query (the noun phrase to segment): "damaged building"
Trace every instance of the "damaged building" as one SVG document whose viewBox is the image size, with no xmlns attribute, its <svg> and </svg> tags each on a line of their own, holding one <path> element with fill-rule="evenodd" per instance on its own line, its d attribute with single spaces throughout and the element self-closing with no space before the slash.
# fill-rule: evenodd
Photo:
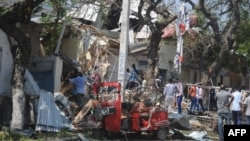
<svg viewBox="0 0 250 141">
<path fill-rule="evenodd" d="M 77 67 L 81 67 L 86 73 L 93 73 L 93 68 L 97 65 L 103 81 L 117 81 L 117 76 L 120 41 L 120 34 L 121 0 L 117 0 L 117 3 L 108 3 L 109 10 L 106 11 L 107 16 L 107 20 L 102 21 L 102 15 L 98 4 L 94 4 L 84 5 L 76 11 L 72 10 L 69 14 L 73 20 L 69 22 L 65 21 L 61 21 L 63 25 L 57 45 L 52 55 L 45 52 L 43 47 L 46 43 L 46 36 L 41 39 L 40 35 L 43 29 L 43 23 L 38 20 L 39 14 L 38 17 L 34 17 L 29 25 L 20 27 L 30 36 L 32 48 L 30 61 L 27 68 L 26 75 L 27 83 L 25 86 L 25 92 L 27 96 L 27 116 L 26 125 L 33 124 L 37 130 L 57 132 L 64 128 L 74 129 L 70 122 L 70 118 L 60 112 L 55 102 L 58 99 L 65 101 L 62 97 L 57 97 L 56 93 L 60 92 L 64 83 L 69 77 L 69 73 Z M 9 42 L 7 35 L 0 30 L 1 41 L 0 52 L 0 59 L 1 63 L 0 68 L 0 113 L 7 113 L 5 114 L 0 114 L 0 125 L 9 125 L 11 118 L 12 106 L 11 93 L 11 78 L 13 67 L 13 60 L 11 54 L 10 49 L 14 42 Z M 132 14 L 137 12 L 138 0 L 132 0 L 131 7 L 128 55 L 127 68 L 131 68 L 133 63 L 141 70 L 147 70 L 147 50 L 151 34 L 150 29 L 146 26 L 139 26 L 137 17 Z M 171 39 L 166 44 L 162 44 L 160 49 L 158 65 L 165 79 L 171 74 L 172 66 L 171 61 L 174 57 L 176 49 L 175 41 Z M 191 82 L 199 80 L 203 76 L 198 69 L 192 66 L 187 67 L 183 66 L 184 69 L 181 77 L 184 82 Z M 52 10 L 45 6 L 47 11 Z M 58 119 L 56 123 L 53 119 Z"/>
<path fill-rule="evenodd" d="M 94 66 L 98 66 L 103 80 L 108 81 L 117 81 L 117 74 L 119 50 L 119 34 L 120 30 L 119 25 L 119 20 L 121 9 L 117 8 L 110 8 L 117 10 L 113 11 L 109 11 L 109 17 L 113 24 L 100 22 L 100 12 L 97 5 L 91 5 L 86 5 L 82 6 L 79 13 L 73 12 L 73 18 L 72 23 L 64 23 L 59 39 L 59 41 L 53 55 L 50 55 L 43 47 L 46 43 L 46 37 L 41 37 L 40 35 L 43 29 L 43 25 L 49 23 L 42 23 L 39 19 L 39 13 L 34 15 L 30 24 L 28 25 L 21 25 L 21 29 L 30 37 L 32 47 L 30 60 L 27 69 L 27 73 L 30 73 L 29 78 L 33 80 L 31 85 L 35 87 L 37 85 L 36 90 L 32 90 L 32 93 L 26 94 L 29 99 L 31 104 L 27 103 L 27 107 L 33 106 L 32 110 L 28 110 L 28 112 L 32 112 L 32 118 L 27 116 L 27 124 L 36 124 L 42 114 L 39 110 L 41 98 L 47 101 L 53 98 L 52 96 L 42 97 L 39 94 L 44 93 L 53 95 L 53 93 L 61 91 L 61 86 L 68 77 L 68 73 L 76 67 L 80 65 L 83 70 L 91 72 L 91 68 Z M 1 53 L 1 61 L 8 60 L 6 64 L 1 63 L 1 75 L 1 103 L 0 101 L 1 113 L 6 113 L 5 115 L 1 114 L 0 119 L 1 125 L 9 125 L 12 111 L 11 108 L 12 103 L 11 96 L 11 78 L 13 67 L 13 61 L 10 50 L 11 47 L 17 43 L 13 40 L 8 40 L 4 32 L 1 32 L 1 38 L 3 45 L 0 49 Z M 146 46 L 149 35 L 148 31 L 143 30 L 140 35 L 135 36 L 138 41 L 132 40 L 131 50 L 137 47 L 143 47 L 145 50 L 131 51 L 134 53 L 129 53 L 129 58 L 128 56 L 129 63 L 127 67 L 131 67 L 131 64 L 136 64 L 141 70 L 145 70 L 147 66 L 145 45 Z M 43 7 L 43 12 L 51 12 L 52 9 L 45 4 Z M 61 127 L 55 125 L 59 129 L 47 129 L 58 131 Z M 114 12 L 118 14 L 114 17 Z M 46 123 L 52 123 L 54 122 L 48 121 Z M 118 3 L 109 6 L 112 7 Z M 44 130 L 41 126 L 39 129 Z M 46 122 L 46 118 L 42 120 Z M 139 28 L 136 28 L 139 33 Z M 135 34 L 133 31 L 131 34 Z"/>
</svg>

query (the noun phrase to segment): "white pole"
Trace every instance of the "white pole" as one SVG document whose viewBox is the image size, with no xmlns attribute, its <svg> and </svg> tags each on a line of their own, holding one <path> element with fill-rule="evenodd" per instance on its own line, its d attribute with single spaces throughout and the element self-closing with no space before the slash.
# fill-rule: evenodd
<svg viewBox="0 0 250 141">
<path fill-rule="evenodd" d="M 130 0 L 123 0 L 122 6 L 121 23 L 120 43 L 119 57 L 118 72 L 118 80 L 121 84 L 122 88 L 121 90 L 122 96 L 121 98 L 123 102 L 124 99 L 124 95 L 126 82 L 125 76 L 126 78 L 126 67 L 127 61 L 128 47 L 129 37 L 128 39 L 129 27 L 129 21 L 130 5 Z"/>
<path fill-rule="evenodd" d="M 210 93 L 211 89 L 209 87 L 208 91 L 209 89 L 209 93 L 208 104 L 208 109 L 207 116 L 209 116 L 210 108 L 210 99 L 211 91 Z M 213 82 L 211 78 L 210 79 L 212 86 L 213 89 Z"/>
<path fill-rule="evenodd" d="M 65 19 L 63 23 L 63 24 L 59 37 L 57 41 L 56 49 L 55 50 L 55 54 L 58 54 L 61 44 L 61 41 L 65 31 L 67 24 L 67 19 Z"/>
</svg>

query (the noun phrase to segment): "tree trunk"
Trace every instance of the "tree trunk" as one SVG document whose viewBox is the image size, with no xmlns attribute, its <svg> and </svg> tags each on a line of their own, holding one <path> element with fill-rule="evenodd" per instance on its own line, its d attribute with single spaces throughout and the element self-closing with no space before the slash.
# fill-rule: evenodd
<svg viewBox="0 0 250 141">
<path fill-rule="evenodd" d="M 0 27 L 9 37 L 13 37 L 18 43 L 18 46 L 13 46 L 11 47 L 14 63 L 14 67 L 11 86 L 12 84 L 12 99 L 13 107 L 11 125 L 11 129 L 23 129 L 24 125 L 25 104 L 24 85 L 25 80 L 24 75 L 26 66 L 30 57 L 31 48 L 31 44 L 29 38 L 18 28 L 17 28 L 15 24 L 3 23 L 3 21 L 0 25 Z"/>
<path fill-rule="evenodd" d="M 13 109 L 12 114 L 11 129 L 23 129 L 24 125 L 25 106 L 24 83 L 25 79 L 24 78 L 25 69 L 29 59 L 30 59 L 31 47 L 31 43 L 29 39 L 24 32 L 20 30 L 19 26 L 22 24 L 27 24 L 29 23 L 31 18 L 31 14 L 33 13 L 33 9 L 44 1 L 44 0 L 27 0 L 23 1 L 17 2 L 12 6 L 12 9 L 4 14 L 5 15 L 0 16 L 0 27 L 9 37 L 13 37 L 18 43 L 18 47 L 17 45 L 13 50 L 13 45 L 12 48 L 12 52 L 14 60 L 14 68 L 12 80 L 12 93 Z"/>
<path fill-rule="evenodd" d="M 12 82 L 12 98 L 13 108 L 11 124 L 11 129 L 23 129 L 25 118 L 24 120 L 25 114 L 25 95 L 23 90 L 24 88 L 24 79 L 25 68 L 23 64 L 21 62 L 21 52 L 19 52 L 16 56 L 14 61 L 15 63 L 14 68 L 14 72 Z"/>
<path fill-rule="evenodd" d="M 158 60 L 157 56 L 158 58 L 158 50 L 161 39 L 162 30 L 161 32 L 161 30 L 159 31 L 152 32 L 152 37 L 150 38 L 150 42 L 148 50 L 148 69 L 146 73 L 146 77 L 145 77 L 148 83 L 148 86 L 154 86 L 155 82 L 154 83 L 155 77 L 155 68 Z"/>
</svg>

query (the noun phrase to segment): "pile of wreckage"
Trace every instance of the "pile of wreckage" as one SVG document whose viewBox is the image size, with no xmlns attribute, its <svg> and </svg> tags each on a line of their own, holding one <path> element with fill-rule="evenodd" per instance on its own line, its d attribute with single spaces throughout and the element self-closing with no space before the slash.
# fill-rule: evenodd
<svg viewBox="0 0 250 141">
<path fill-rule="evenodd" d="M 26 80 L 25 85 L 25 94 L 31 94 L 33 98 L 31 103 L 34 103 L 29 105 L 34 108 L 29 111 L 31 116 L 30 120 L 33 120 L 35 126 L 34 130 L 30 128 L 17 132 L 30 137 L 37 132 L 41 131 L 50 132 L 60 132 L 63 128 L 71 131 L 80 131 L 87 128 L 90 129 L 94 128 L 96 126 L 88 117 L 88 116 L 98 99 L 89 98 L 86 94 L 85 100 L 85 104 L 82 108 L 77 111 L 72 108 L 72 101 L 69 101 L 68 97 L 60 92 L 54 93 L 49 92 L 45 90 L 39 88 L 29 71 L 27 69 L 25 76 Z M 208 137 L 207 131 L 214 132 L 215 123 L 216 119 L 214 117 L 205 115 L 205 116 L 188 115 L 187 112 L 184 114 L 173 113 L 169 114 L 169 119 L 171 127 L 172 138 L 179 139 L 204 140 L 209 140 L 209 135 Z M 136 92 L 127 91 L 125 94 L 125 101 L 130 101 L 131 95 L 140 99 L 147 105 L 151 106 L 162 100 L 162 94 L 156 91 L 155 92 L 151 91 L 150 92 L 146 91 L 142 93 L 138 97 L 138 93 Z M 183 105 L 183 111 L 187 111 L 188 105 L 184 100 Z M 191 133 L 187 135 L 181 131 L 186 130 Z"/>
</svg>

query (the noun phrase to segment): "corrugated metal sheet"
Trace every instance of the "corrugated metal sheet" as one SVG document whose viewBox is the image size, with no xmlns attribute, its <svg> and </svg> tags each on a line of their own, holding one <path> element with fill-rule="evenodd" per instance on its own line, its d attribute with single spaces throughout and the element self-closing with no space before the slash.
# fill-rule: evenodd
<svg viewBox="0 0 250 141">
<path fill-rule="evenodd" d="M 138 17 L 132 14 L 137 13 L 138 13 L 138 9 L 139 3 L 141 1 L 137 0 L 131 0 L 130 3 L 130 13 L 131 13 L 129 17 L 130 18 L 138 19 L 136 18 Z"/>
<path fill-rule="evenodd" d="M 43 131 L 54 132 L 58 132 L 62 130 L 60 129 L 67 128 L 70 130 L 73 130 L 74 128 L 70 121 L 69 120 L 64 114 L 64 113 L 59 110 L 54 101 L 53 93 L 42 90 L 41 91 L 38 108 L 38 114 L 36 126 L 36 131 Z"/>
<path fill-rule="evenodd" d="M 150 37 L 151 33 L 151 32 L 148 26 L 146 25 L 144 25 L 141 30 L 137 33 L 136 38 L 139 39 L 148 39 Z"/>
<path fill-rule="evenodd" d="M 142 42 L 135 44 L 131 44 L 129 45 L 130 53 L 136 53 L 146 51 L 149 44 L 149 42 Z"/>
<path fill-rule="evenodd" d="M 100 8 L 100 6 L 95 4 L 84 4 L 86 5 L 82 5 L 81 8 L 76 9 L 74 10 L 73 8 L 69 14 L 71 16 L 75 18 L 82 18 L 86 20 L 88 20 L 94 22 L 96 21 Z"/>
<path fill-rule="evenodd" d="M 26 78 L 25 85 L 25 89 L 24 87 L 25 94 L 30 95 L 38 95 L 36 96 L 40 95 L 40 89 L 36 82 L 35 81 L 33 77 L 28 69 L 26 69 L 25 74 L 25 80 Z"/>
</svg>

